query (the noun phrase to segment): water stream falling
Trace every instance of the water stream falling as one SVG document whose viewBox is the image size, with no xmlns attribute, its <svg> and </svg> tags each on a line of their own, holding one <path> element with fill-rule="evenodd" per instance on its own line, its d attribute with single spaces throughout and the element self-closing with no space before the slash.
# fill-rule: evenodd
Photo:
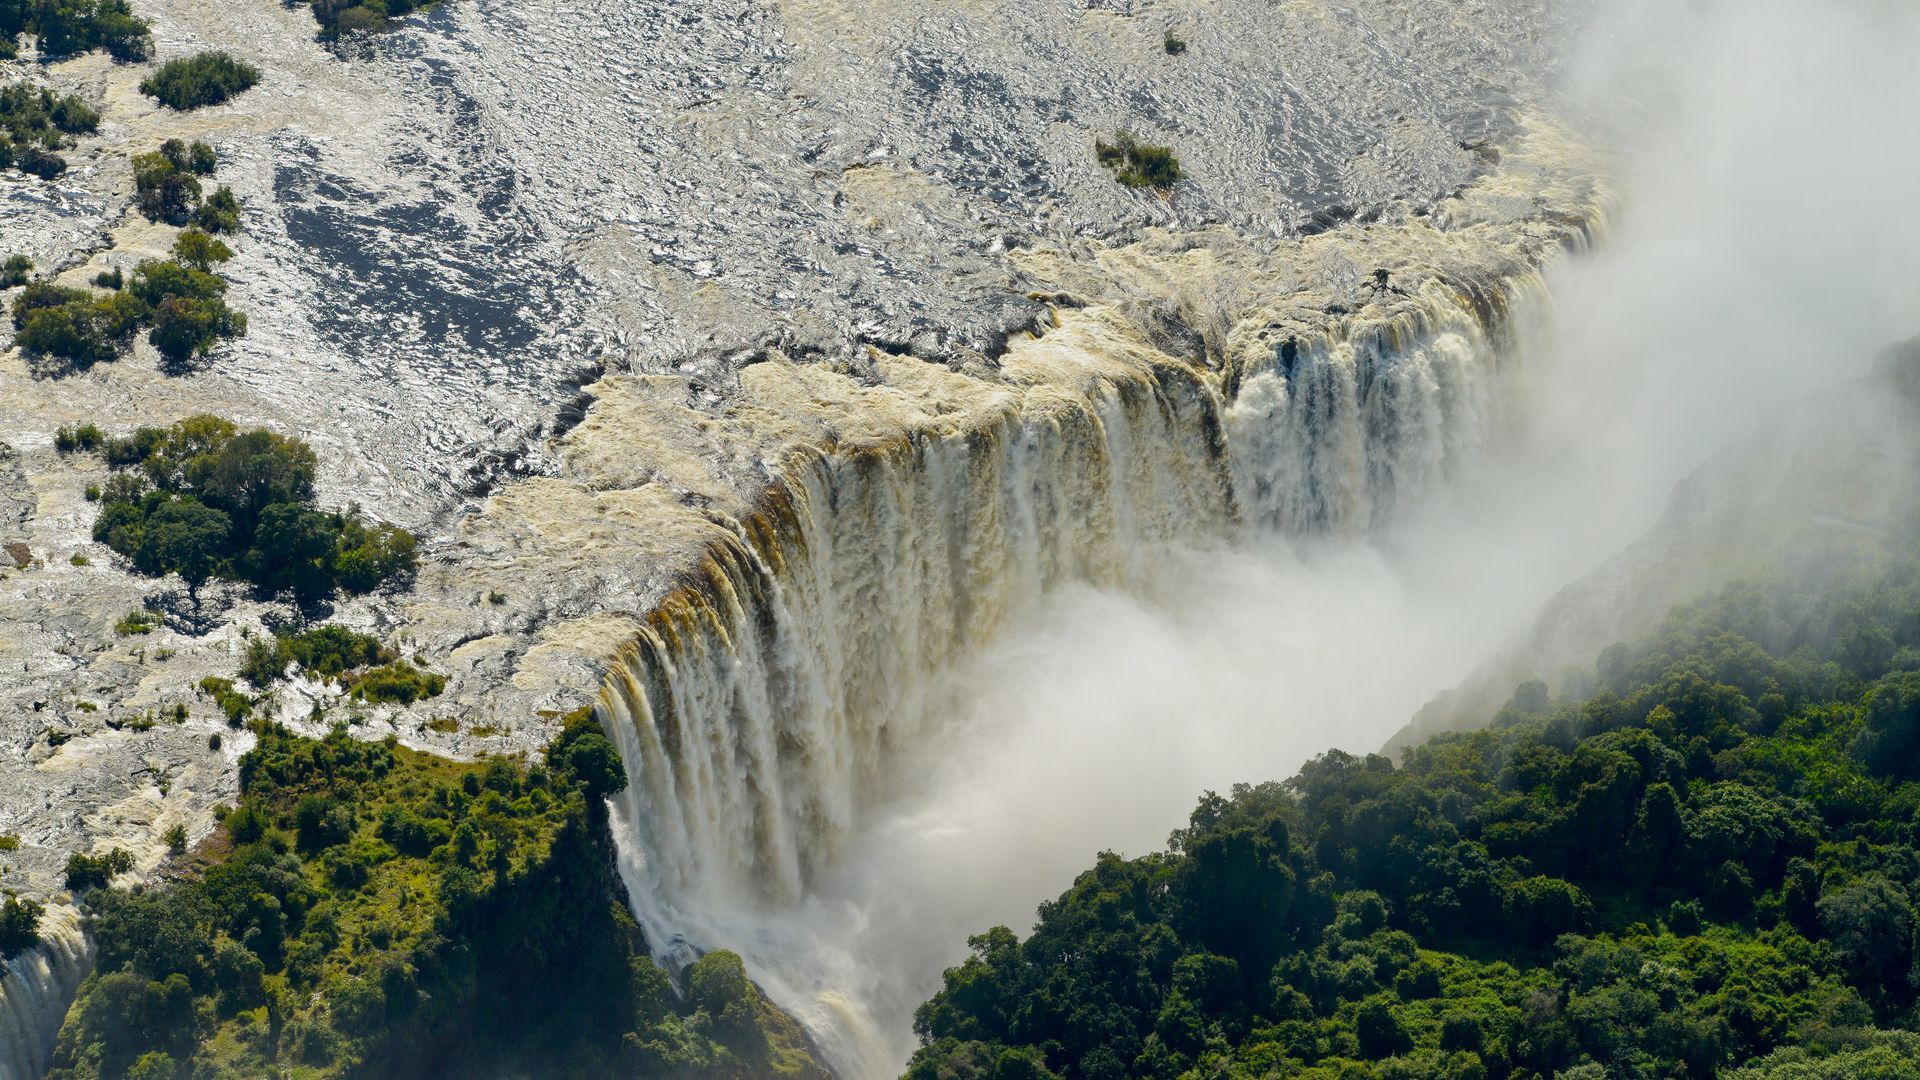
<svg viewBox="0 0 1920 1080">
<path fill-rule="evenodd" d="M 0 1080 L 36 1080 L 46 1072 L 62 1018 L 79 985 L 93 965 L 93 950 L 70 906 L 52 906 L 40 920 L 41 944 L 7 962 L 7 973 L 0 980 Z"/>
<path fill-rule="evenodd" d="M 934 852 L 912 824 L 917 795 L 965 788 L 954 762 L 1001 770 L 976 752 L 982 741 L 1017 737 L 978 712 L 989 696 L 957 674 L 1068 609 L 1130 603 L 1182 603 L 1169 587 L 1198 565 L 1258 561 L 1241 579 L 1271 582 L 1273 604 L 1320 611 L 1336 600 L 1289 595 L 1315 586 L 1293 562 L 1293 541 L 1323 537 L 1339 552 L 1442 489 L 1498 437 L 1519 399 L 1513 312 L 1545 307 L 1542 279 L 1523 274 L 1489 305 L 1435 285 L 1419 313 L 1286 344 L 1234 374 L 1237 393 L 1179 363 L 1160 364 L 1129 382 L 1102 376 L 1080 397 L 1018 397 L 992 422 L 962 431 L 921 431 L 884 444 L 802 454 L 694 581 L 661 604 L 606 678 L 599 714 L 625 757 L 631 782 L 614 807 L 628 888 L 657 949 L 734 947 L 769 993 L 807 1025 L 836 1069 L 852 1078 L 895 1074 L 907 1053 L 907 1013 L 983 911 L 982 904 L 890 906 L 870 889 Z M 879 957 L 902 957 L 896 935 L 871 932 L 890 908 L 903 922 L 955 923 L 920 933 L 923 955 L 894 973 Z M 982 867 L 929 865 L 914 883 L 951 895 Z M 1199 788 L 1174 778 L 1163 788 L 1182 804 Z M 1159 836 L 1179 818 L 1151 797 Z"/>
</svg>

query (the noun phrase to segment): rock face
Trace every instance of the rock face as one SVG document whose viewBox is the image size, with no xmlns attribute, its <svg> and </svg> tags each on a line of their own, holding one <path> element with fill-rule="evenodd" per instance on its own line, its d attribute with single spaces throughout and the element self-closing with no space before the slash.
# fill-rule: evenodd
<svg viewBox="0 0 1920 1080">
<path fill-rule="evenodd" d="M 454 0 L 382 37 L 323 48 L 301 7 L 163 0 L 148 4 L 163 57 L 217 46 L 261 66 L 266 81 L 225 107 L 176 115 L 136 93 L 141 72 L 96 57 L 6 70 L 90 95 L 105 117 L 57 183 L 0 178 L 0 254 L 24 253 L 71 285 L 164 251 L 173 233 L 132 213 L 129 157 L 173 136 L 209 139 L 247 208 L 229 298 L 252 330 L 195 372 L 163 375 L 149 349 L 84 372 L 56 372 L 11 350 L 0 360 L 0 542 L 24 544 L 31 558 L 0 572 L 0 826 L 23 842 L 0 858 L 0 884 L 55 899 L 68 853 L 123 845 L 153 868 L 171 823 L 204 833 L 245 746 L 195 684 L 233 671 L 245 637 L 283 609 L 229 589 L 188 605 L 177 584 L 133 577 L 89 537 L 98 460 L 54 452 L 55 428 L 88 421 L 116 430 L 208 411 L 302 436 L 321 453 L 322 497 L 420 531 L 426 560 L 414 591 L 341 605 L 338 620 L 397 640 L 451 677 L 441 699 L 356 715 L 362 730 L 456 753 L 534 749 L 561 711 L 594 701 L 615 657 L 787 475 L 796 454 L 840 454 L 923 436 L 964 439 L 1021 399 L 1088 400 L 1103 387 L 1185 372 L 1224 420 L 1258 434 L 1290 406 L 1300 356 L 1350 394 L 1362 435 L 1403 414 L 1363 401 L 1440 309 L 1496 329 L 1529 276 L 1605 216 L 1604 164 L 1555 123 L 1547 84 L 1567 28 L 1546 0 L 1406 4 L 1391 0 L 1191 3 L 791 0 L 504 5 Z M 1419 477 L 1363 449 L 1354 503 L 1320 482 L 1236 483 L 1233 519 L 1364 529 L 1380 489 L 1417 488 Z M 1187 178 L 1167 193 L 1121 187 L 1093 151 L 1121 130 L 1175 150 Z M 152 634 L 117 636 L 120 616 L 147 601 L 172 613 Z M 294 686 L 265 708 L 299 722 L 321 688 Z M 1319 450 L 1278 442 L 1262 453 L 1304 461 Z"/>
</svg>

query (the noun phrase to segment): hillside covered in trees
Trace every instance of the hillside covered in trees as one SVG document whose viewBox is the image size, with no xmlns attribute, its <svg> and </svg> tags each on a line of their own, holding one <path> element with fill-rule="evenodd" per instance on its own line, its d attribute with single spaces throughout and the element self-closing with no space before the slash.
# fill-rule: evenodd
<svg viewBox="0 0 1920 1080">
<path fill-rule="evenodd" d="M 972 954 L 918 1012 L 913 1080 L 1029 1077 L 1604 1078 L 1920 1078 L 1915 935 L 1920 859 L 1920 561 L 1911 556 L 1854 569 L 1816 588 L 1744 585 L 1675 611 L 1649 642 L 1607 649 L 1581 692 L 1554 701 L 1541 683 L 1524 684 L 1484 731 L 1440 736 L 1394 761 L 1329 751 L 1289 780 L 1206 795 L 1165 852 L 1131 860 L 1106 853 L 1057 900 L 1044 905 L 1029 938 L 998 927 L 971 939 Z"/>
<path fill-rule="evenodd" d="M 348 736 L 343 728 L 319 741 L 257 723 L 258 744 L 240 763 L 244 798 L 210 840 L 178 862 L 171 883 L 124 890 L 104 887 L 114 868 L 69 867 L 69 885 L 82 894 L 99 948 L 97 969 L 84 985 L 60 1035 L 53 1078 L 529 1076 L 819 1077 L 797 1027 L 763 1000 L 733 953 L 710 952 L 688 968 L 684 995 L 676 995 L 627 911 L 613 866 L 603 795 L 626 784 L 617 754 L 585 712 L 570 718 L 540 765 L 500 759 L 463 763 Z"/>
</svg>

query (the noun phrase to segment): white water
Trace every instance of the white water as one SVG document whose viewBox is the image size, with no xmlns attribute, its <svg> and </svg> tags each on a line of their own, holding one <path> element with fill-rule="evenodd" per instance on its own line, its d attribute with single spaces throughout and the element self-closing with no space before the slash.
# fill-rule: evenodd
<svg viewBox="0 0 1920 1080">
<path fill-rule="evenodd" d="M 909 1019 L 972 934 L 998 921 L 1019 929 L 1103 847 L 1137 855 L 1159 845 L 1204 788 L 1285 776 L 1320 748 L 1373 749 L 1421 703 L 1525 630 L 1542 600 L 1647 528 L 1672 487 L 1702 459 L 1809 390 L 1865 371 L 1876 348 L 1920 331 L 1920 226 L 1905 190 L 1920 113 L 1920 14 L 1904 5 L 1756 3 L 1622 3 L 1645 24 L 1601 41 L 1618 51 L 1597 81 L 1638 93 L 1623 176 L 1631 211 L 1596 257 L 1550 275 L 1559 308 L 1545 348 L 1510 365 L 1439 305 L 1421 330 L 1308 346 L 1243 379 L 1220 417 L 1237 523 L 1216 530 L 1214 514 L 1154 514 L 1159 485 L 1107 485 L 1166 452 L 1144 409 L 1069 452 L 994 453 L 992 501 L 956 509 L 951 468 L 922 494 L 906 468 L 870 488 L 848 467 L 819 472 L 781 548 L 812 553 L 800 573 L 762 576 L 694 639 L 649 641 L 608 687 L 602 718 L 622 741 L 636 783 L 617 808 L 627 883 L 657 945 L 736 948 L 757 980 L 818 1037 L 833 1066 L 852 1079 L 894 1074 L 913 1046 Z M 1076 536 L 1017 533 L 991 557 L 1024 572 L 1003 580 L 937 573 L 973 552 L 970 512 L 989 522 L 1065 499 L 1095 512 L 1060 515 Z M 650 758 L 639 746 L 657 729 L 682 733 Z M 1020 445 L 1051 444 L 1018 423 Z M 900 580 L 932 568 L 942 585 Z M 1200 468 L 1184 443 L 1180 470 Z"/>
<path fill-rule="evenodd" d="M 35 1080 L 45 1074 L 62 1019 L 80 984 L 92 966 L 93 948 L 79 927 L 77 915 L 65 904 L 48 908 L 40 923 L 41 945 L 8 961 L 8 972 L 0 982 L 0 1080 Z"/>
<path fill-rule="evenodd" d="M 1154 845 L 1206 784 L 1285 774 L 1341 724 L 1371 723 L 1361 742 L 1373 746 L 1446 675 L 1462 673 L 1480 639 L 1443 622 L 1410 623 L 1391 562 L 1348 539 L 1315 540 L 1324 551 L 1302 560 L 1288 538 L 1361 536 L 1420 506 L 1494 438 L 1517 393 L 1492 335 L 1465 305 L 1438 290 L 1422 317 L 1302 346 L 1246 374 L 1232 406 L 1189 376 L 1092 386 L 1087 403 L 1027 402 L 985 430 L 797 461 L 785 490 L 708 568 L 704 584 L 673 597 L 607 680 L 601 718 L 620 744 L 632 782 L 614 807 L 629 892 L 658 949 L 733 947 L 773 998 L 804 1021 L 836 1068 L 852 1078 L 895 1074 L 910 1048 L 910 1013 L 971 930 L 1018 917 L 1102 845 Z M 1088 801 L 1084 819 L 1057 797 L 1068 775 L 1130 794 Z M 1208 683 L 1209 715 L 1180 716 L 1192 688 L 1165 682 L 1165 671 Z M 1303 713 L 1334 685 L 1352 685 L 1336 716 Z M 1416 658 L 1402 677 L 1381 679 L 1371 670 L 1393 654 Z M 1353 638 L 1381 625 L 1398 627 L 1397 642 Z M 1545 294 L 1531 277 L 1520 294 L 1537 307 Z M 1198 762 L 1234 762 L 1230 776 Z"/>
</svg>

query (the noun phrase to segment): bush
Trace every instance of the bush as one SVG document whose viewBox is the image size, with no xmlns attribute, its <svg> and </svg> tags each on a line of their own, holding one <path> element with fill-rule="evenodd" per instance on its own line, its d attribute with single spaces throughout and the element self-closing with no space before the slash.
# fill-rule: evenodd
<svg viewBox="0 0 1920 1080">
<path fill-rule="evenodd" d="M 131 159 L 136 187 L 136 205 L 149 220 L 177 225 L 184 224 L 201 209 L 201 185 L 191 160 L 191 150 L 179 140 L 169 140 L 158 151 L 136 155 Z"/>
<path fill-rule="evenodd" d="M 1124 131 L 1116 134 L 1114 144 L 1096 140 L 1096 157 L 1101 164 L 1114 171 L 1117 181 L 1129 187 L 1150 187 L 1163 191 L 1169 190 L 1185 176 L 1171 148 L 1140 143 L 1132 134 Z"/>
<path fill-rule="evenodd" d="M 35 308 L 15 318 L 17 344 L 29 353 L 54 357 L 84 366 L 114 358 L 117 353 L 99 309 L 90 298 L 80 293 L 81 298 L 54 306 Z"/>
<path fill-rule="evenodd" d="M 363 592 L 410 573 L 414 566 L 414 538 L 403 530 L 366 524 L 355 510 L 329 512 L 312 508 L 315 456 L 304 442 L 262 430 L 242 432 L 222 418 L 197 415 L 165 429 L 146 428 L 106 444 L 103 457 L 117 470 L 104 491 L 93 535 L 146 573 L 180 573 L 191 589 L 212 575 L 249 581 L 270 592 L 290 591 L 301 603 L 318 600 L 340 589 Z M 136 276 L 133 292 L 146 287 L 191 289 L 219 280 L 176 263 L 146 264 Z"/>
<path fill-rule="evenodd" d="M 444 689 L 445 678 L 435 673 L 421 671 L 406 660 L 398 660 L 367 671 L 353 680 L 350 691 L 353 697 L 377 703 L 410 704 L 414 701 L 437 695 Z"/>
<path fill-rule="evenodd" d="M 95 423 L 89 422 L 75 427 L 63 426 L 57 429 L 55 437 L 55 446 L 58 453 L 65 454 L 81 451 L 93 451 L 99 449 L 106 437 L 103 431 Z"/>
<path fill-rule="evenodd" d="M 241 204 L 230 188 L 223 185 L 207 198 L 194 215 L 194 222 L 206 232 L 218 234 L 234 234 L 240 231 Z"/>
<path fill-rule="evenodd" d="M 0 969 L 4 968 L 4 962 L 39 943 L 38 924 L 44 910 L 42 905 L 30 899 L 24 901 L 9 895 L 0 906 Z"/>
<path fill-rule="evenodd" d="M 123 849 L 116 848 L 97 856 L 91 856 L 76 852 L 70 856 L 65 868 L 65 885 L 68 890 L 77 893 L 105 887 L 113 876 L 131 871 L 134 865 L 133 857 Z"/>
<path fill-rule="evenodd" d="M 23 172 L 50 180 L 65 171 L 66 163 L 55 151 L 74 143 L 74 136 L 97 131 L 100 114 L 82 99 L 73 95 L 57 96 L 44 87 L 35 87 L 24 81 L 0 88 L 0 166 L 11 165 Z M 0 41 L 11 41 L 12 37 L 0 31 Z"/>
<path fill-rule="evenodd" d="M 322 25 L 322 37 L 335 38 L 344 34 L 376 32 L 386 29 L 391 20 L 430 6 L 432 0 L 317 0 L 311 7 L 316 19 Z"/>
<path fill-rule="evenodd" d="M 27 284 L 34 265 L 33 260 L 26 256 L 16 254 L 8 257 L 0 265 L 0 288 L 12 288 Z"/>
<path fill-rule="evenodd" d="M 211 51 L 169 61 L 140 84 L 141 92 L 176 110 L 187 110 L 223 103 L 257 84 L 260 78 L 259 70 L 222 52 Z"/>
<path fill-rule="evenodd" d="M 251 713 L 255 703 L 254 699 L 236 690 L 232 680 L 211 676 L 201 680 L 200 689 L 213 698 L 216 704 L 224 712 L 231 727 L 238 728 Z"/>
<path fill-rule="evenodd" d="M 148 23 L 133 14 L 126 0 L 63 0 L 29 3 L 22 0 L 0 3 L 0 60 L 16 55 L 18 34 L 25 32 L 37 36 L 41 52 L 48 56 L 62 56 L 103 49 L 119 62 L 140 62 L 150 58 L 153 44 Z"/>
<path fill-rule="evenodd" d="M 155 308 L 149 341 L 167 361 L 178 363 L 207 353 L 223 339 L 243 335 L 246 329 L 246 318 L 218 300 L 202 300 L 185 297 L 168 297 Z"/>
</svg>

